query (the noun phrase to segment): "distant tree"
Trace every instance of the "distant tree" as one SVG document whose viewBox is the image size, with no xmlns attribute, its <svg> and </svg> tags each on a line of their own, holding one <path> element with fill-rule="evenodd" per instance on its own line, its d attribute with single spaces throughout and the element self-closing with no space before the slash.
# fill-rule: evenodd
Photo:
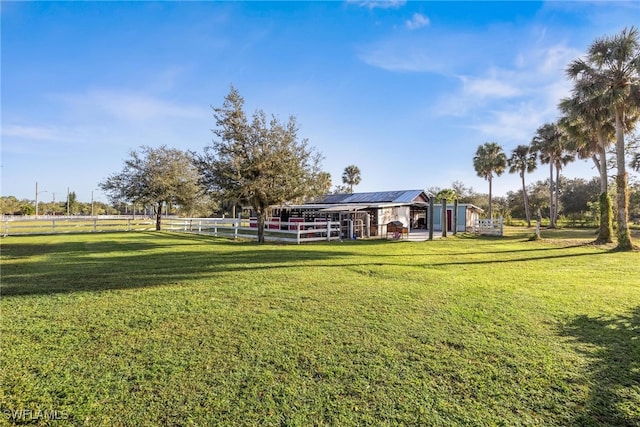
<svg viewBox="0 0 640 427">
<path fill-rule="evenodd" d="M 349 186 L 345 185 L 337 185 L 332 189 L 331 193 L 334 194 L 351 194 Z"/>
<path fill-rule="evenodd" d="M 435 195 L 435 200 L 437 201 L 441 201 L 442 199 L 446 199 L 448 203 L 452 203 L 456 200 L 457 196 L 454 190 L 450 189 L 446 188 L 448 189 L 442 189 L 438 191 Z"/>
<path fill-rule="evenodd" d="M 164 205 L 170 203 L 183 206 L 193 205 L 202 189 L 198 184 L 198 172 L 193 163 L 193 159 L 190 154 L 177 149 L 162 146 L 157 148 L 142 146 L 139 151 L 130 151 L 130 158 L 126 160 L 122 171 L 112 175 L 99 184 L 100 188 L 104 191 L 113 202 L 124 201 L 145 205 L 152 205 L 156 219 L 156 230 L 161 230 L 161 218 Z"/>
<path fill-rule="evenodd" d="M 640 172 L 640 133 L 634 131 L 628 139 L 628 151 L 630 159 L 629 164 L 632 170 L 635 170 L 636 172 Z M 631 207 L 631 201 L 630 204 Z"/>
<path fill-rule="evenodd" d="M 4 196 L 0 198 L 0 212 L 5 215 L 13 215 L 20 212 L 20 202 L 16 197 L 12 196 Z"/>
<path fill-rule="evenodd" d="M 358 185 L 361 181 L 361 174 L 360 170 L 357 166 L 353 165 L 348 165 L 345 169 L 342 175 L 342 182 L 349 187 L 349 193 L 353 193 L 353 189 L 354 185 Z"/>
<path fill-rule="evenodd" d="M 589 204 L 597 201 L 600 194 L 600 183 L 598 177 L 588 181 L 581 178 L 569 179 L 563 184 L 564 189 L 561 196 L 562 211 L 564 215 L 577 214 L 583 214 L 589 211 Z"/>
<path fill-rule="evenodd" d="M 457 180 L 451 183 L 451 188 L 455 193 L 457 198 L 460 203 L 471 203 L 469 200 L 476 194 L 472 187 L 468 187 L 460 181 Z"/>
<path fill-rule="evenodd" d="M 319 172 L 316 177 L 318 194 L 323 195 L 327 194 L 330 192 L 332 184 L 331 174 L 327 172 Z"/>
<path fill-rule="evenodd" d="M 508 159 L 509 173 L 518 173 L 521 178 L 524 209 L 528 227 L 531 227 L 531 218 L 525 182 L 525 174 L 534 172 L 537 166 L 536 159 L 536 153 L 531 150 L 530 146 L 526 145 L 520 145 L 513 149 L 511 157 Z"/>
<path fill-rule="evenodd" d="M 493 217 L 492 204 L 492 183 L 494 175 L 499 176 L 503 173 L 506 167 L 507 159 L 501 146 L 494 142 L 487 142 L 480 146 L 479 146 L 473 159 L 474 168 L 478 176 L 482 177 L 489 182 L 489 192 L 488 217 L 492 219 Z"/>
<path fill-rule="evenodd" d="M 20 214 L 23 215 L 34 215 L 35 213 L 35 207 L 32 201 L 24 199 L 23 198 L 20 202 L 19 206 Z"/>
<path fill-rule="evenodd" d="M 584 83 L 585 97 L 598 100 L 606 105 L 615 121 L 616 138 L 617 192 L 617 222 L 618 250 L 631 250 L 633 246 L 628 224 L 629 195 L 628 190 L 628 177 L 626 172 L 625 143 L 625 130 L 631 122 L 637 120 L 640 105 L 640 34 L 636 27 L 632 27 L 613 37 L 598 38 L 590 46 L 585 57 L 572 61 L 566 73 L 576 80 Z"/>
<path fill-rule="evenodd" d="M 68 201 L 67 201 L 70 215 L 76 215 L 79 211 L 79 205 L 75 191 L 73 191 L 69 193 L 68 197 Z"/>
<path fill-rule="evenodd" d="M 549 192 L 550 227 L 555 229 L 557 219 L 559 199 L 559 181 L 560 169 L 570 161 L 574 159 L 573 155 L 567 153 L 567 142 L 564 132 L 557 123 L 547 123 L 537 129 L 536 134 L 532 140 L 531 149 L 535 152 L 539 153 L 539 157 L 542 163 L 550 165 Z M 554 181 L 554 166 L 556 170 L 556 178 Z"/>
<path fill-rule="evenodd" d="M 545 210 L 549 209 L 549 204 L 548 191 L 549 185 L 548 181 L 538 181 L 532 185 L 528 186 L 527 190 L 530 208 L 532 213 L 540 213 Z"/>
<path fill-rule="evenodd" d="M 250 122 L 244 111 L 244 100 L 233 86 L 220 108 L 213 108 L 216 127 L 213 131 L 215 138 L 211 146 L 205 148 L 204 154 L 196 155 L 196 164 L 200 172 L 202 183 L 210 193 L 217 195 L 222 200 L 246 202 L 252 206 L 258 217 L 258 242 L 264 242 L 264 233 L 265 221 L 270 211 L 270 206 L 297 201 L 316 196 L 326 189 L 326 182 L 320 169 L 321 156 L 309 145 L 307 139 L 299 140 L 296 120 L 292 115 L 287 123 L 282 123 L 274 117 L 268 121 L 264 112 L 260 109 L 254 113 Z"/>
<path fill-rule="evenodd" d="M 629 183 L 629 204 L 630 208 L 629 213 L 630 218 L 633 218 L 636 224 L 640 223 L 640 181 L 633 182 L 633 181 Z"/>
</svg>

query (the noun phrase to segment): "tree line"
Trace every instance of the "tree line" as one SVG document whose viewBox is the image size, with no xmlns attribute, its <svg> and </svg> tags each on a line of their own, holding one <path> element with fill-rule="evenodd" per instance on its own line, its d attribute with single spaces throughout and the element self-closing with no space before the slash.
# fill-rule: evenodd
<svg viewBox="0 0 640 427">
<path fill-rule="evenodd" d="M 509 173 L 519 173 L 522 180 L 522 194 L 527 222 L 531 227 L 531 212 L 528 193 L 525 182 L 525 174 L 533 172 L 537 166 L 537 160 L 549 166 L 548 192 L 550 227 L 556 227 L 560 203 L 560 170 L 576 158 L 591 159 L 599 172 L 600 195 L 598 201 L 598 211 L 600 216 L 598 236 L 595 243 L 601 244 L 613 242 L 613 205 L 611 201 L 608 173 L 611 153 L 617 171 L 615 178 L 617 249 L 630 251 L 633 247 L 629 227 L 629 200 L 630 196 L 627 165 L 640 171 L 640 151 L 634 152 L 629 149 L 628 140 L 640 118 L 640 36 L 637 28 L 631 27 L 614 36 L 596 39 L 590 46 L 585 56 L 574 60 L 566 68 L 566 74 L 573 84 L 571 95 L 561 100 L 558 105 L 562 116 L 555 122 L 544 124 L 538 128 L 529 145 L 520 145 L 512 151 L 508 159 L 501 146 L 494 142 L 488 142 L 478 147 L 472 162 L 478 175 L 489 182 L 489 217 L 493 218 L 492 205 L 492 181 L 495 176 L 499 176 L 509 167 Z"/>
</svg>

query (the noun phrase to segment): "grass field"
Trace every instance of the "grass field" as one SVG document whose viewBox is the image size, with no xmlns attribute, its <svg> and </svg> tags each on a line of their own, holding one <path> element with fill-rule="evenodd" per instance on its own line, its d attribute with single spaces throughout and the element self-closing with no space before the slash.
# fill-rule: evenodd
<svg viewBox="0 0 640 427">
<path fill-rule="evenodd" d="M 585 243 L 594 238 L 592 230 L 545 232 L 541 241 L 526 241 L 529 233 L 512 230 L 506 238 L 486 238 L 464 235 L 428 242 L 353 241 L 302 245 L 266 245 L 168 233 L 127 233 L 7 237 L 2 240 L 0 391 L 0 424 L 120 426 L 245 425 L 496 425 L 621 426 L 640 425 L 640 253 L 614 253 Z"/>
</svg>

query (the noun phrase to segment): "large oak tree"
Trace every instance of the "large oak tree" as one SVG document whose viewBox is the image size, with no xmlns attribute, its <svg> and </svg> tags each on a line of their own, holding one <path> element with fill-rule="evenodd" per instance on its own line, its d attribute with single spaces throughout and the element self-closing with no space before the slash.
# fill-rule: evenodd
<svg viewBox="0 0 640 427">
<path fill-rule="evenodd" d="M 256 213 L 258 221 L 258 242 L 264 242 L 264 233 L 265 221 L 270 212 L 270 206 L 299 201 L 313 197 L 326 190 L 326 173 L 321 172 L 320 165 L 321 156 L 309 145 L 307 139 L 298 139 L 298 126 L 293 115 L 285 124 L 273 116 L 269 121 L 263 110 L 257 110 L 250 120 L 244 112 L 244 100 L 237 90 L 232 86 L 221 107 L 213 108 L 216 127 L 213 131 L 215 136 L 211 146 L 205 147 L 204 154 L 196 154 L 196 163 L 201 175 L 201 182 L 209 192 L 217 195 L 220 199 L 249 204 Z"/>
<path fill-rule="evenodd" d="M 186 208 L 194 204 L 197 198 L 202 192 L 198 182 L 198 172 L 193 163 L 192 154 L 176 149 L 163 146 L 157 148 L 142 146 L 139 151 L 130 151 L 130 158 L 126 160 L 122 171 L 112 175 L 99 184 L 100 188 L 115 202 L 124 201 L 139 204 L 153 206 L 156 217 L 156 230 L 161 230 L 161 214 L 165 204 L 180 205 Z"/>
</svg>

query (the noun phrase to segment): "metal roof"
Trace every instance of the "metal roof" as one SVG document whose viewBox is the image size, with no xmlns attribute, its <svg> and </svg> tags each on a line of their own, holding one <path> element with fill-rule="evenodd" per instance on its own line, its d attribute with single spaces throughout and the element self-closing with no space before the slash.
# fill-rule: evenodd
<svg viewBox="0 0 640 427">
<path fill-rule="evenodd" d="M 421 195 L 427 200 L 429 199 L 424 190 L 403 190 L 399 191 L 389 191 L 346 194 L 332 194 L 324 196 L 318 203 L 333 204 L 369 203 L 411 203 L 415 201 L 419 202 L 423 201 Z"/>
</svg>

